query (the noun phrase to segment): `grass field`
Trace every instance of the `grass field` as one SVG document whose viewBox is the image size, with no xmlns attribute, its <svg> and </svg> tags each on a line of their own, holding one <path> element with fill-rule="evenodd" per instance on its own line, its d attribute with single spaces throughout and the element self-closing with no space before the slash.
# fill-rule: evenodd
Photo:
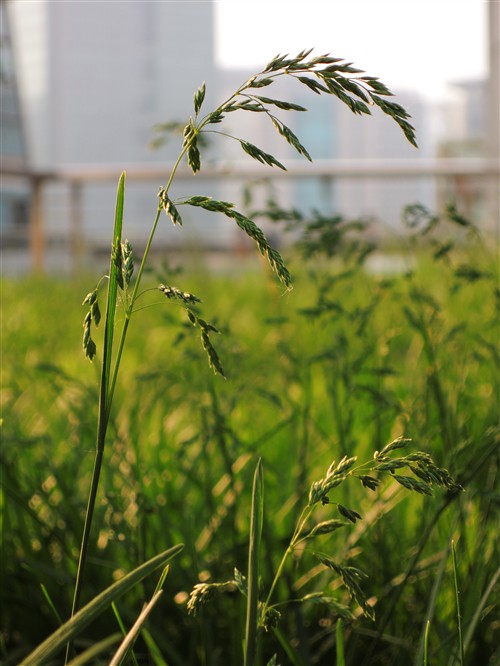
<svg viewBox="0 0 500 666">
<path fill-rule="evenodd" d="M 264 472 L 262 587 L 268 589 L 313 482 L 321 478 L 332 461 L 355 455 L 363 462 L 400 435 L 413 439 L 406 452 L 426 451 L 464 487 L 464 493 L 437 488 L 432 497 L 409 491 L 389 477 L 374 491 L 352 478 L 330 492 L 330 500 L 359 512 L 363 519 L 322 537 L 314 547 L 369 574 L 361 585 L 377 617 L 372 623 L 350 599 L 338 575 L 319 564 L 306 547 L 294 552 L 276 588 L 275 601 L 293 600 L 282 607 L 278 630 L 262 633 L 260 660 L 265 665 L 276 652 L 279 664 L 335 664 L 337 611 L 331 606 L 298 601 L 308 594 L 323 590 L 352 610 L 354 617 L 342 621 L 346 665 L 424 664 L 424 633 L 429 620 L 428 664 L 452 664 L 470 664 L 499 664 L 499 619 L 494 604 L 498 581 L 498 385 L 497 268 L 490 249 L 474 234 L 451 224 L 431 245 L 409 240 L 396 250 L 408 270 L 398 275 L 378 275 L 364 269 L 361 248 L 343 240 L 337 251 L 306 259 L 290 251 L 295 290 L 285 293 L 263 266 L 222 276 L 186 264 L 182 274 L 161 274 L 161 280 L 201 297 L 200 314 L 222 331 L 213 339 L 228 378 L 216 377 L 208 366 L 198 336 L 181 309 L 154 290 L 144 295 L 145 308 L 132 324 L 110 427 L 91 548 L 84 602 L 148 558 L 180 542 L 186 547 L 172 562 L 163 593 L 135 647 L 135 663 L 210 666 L 240 664 L 245 602 L 233 585 L 217 595 L 194 616 L 186 612 L 187 599 L 195 583 L 230 581 L 234 568 L 246 571 L 252 479 L 257 459 L 262 456 Z M 81 353 L 82 301 L 96 278 L 68 282 L 35 278 L 3 282 L 2 483 L 1 653 L 4 664 L 15 664 L 68 617 L 95 447 L 98 371 Z M 116 604 L 125 627 L 131 626 L 157 582 L 148 579 Z M 79 650 L 120 630 L 111 609 L 81 635 L 76 644 Z M 339 517 L 332 503 L 323 505 L 317 517 L 326 520 Z M 458 631 L 454 573 L 458 581 L 462 638 Z M 456 571 L 450 549 L 456 543 Z M 457 249 L 446 245 L 458 237 Z M 91 663 L 108 663 L 104 656 Z"/>
</svg>

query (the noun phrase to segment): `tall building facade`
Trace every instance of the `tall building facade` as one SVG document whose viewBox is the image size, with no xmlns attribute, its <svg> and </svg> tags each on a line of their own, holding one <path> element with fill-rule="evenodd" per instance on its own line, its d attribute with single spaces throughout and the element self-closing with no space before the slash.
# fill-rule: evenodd
<svg viewBox="0 0 500 666">
<path fill-rule="evenodd" d="M 132 164 L 154 162 L 169 162 L 179 149 L 179 136 L 174 145 L 152 151 L 153 125 L 170 121 L 187 121 L 192 111 L 193 93 L 205 79 L 207 86 L 206 105 L 211 104 L 215 93 L 214 28 L 213 4 L 208 2 L 146 2 L 139 0 L 124 2 L 66 2 L 10 0 L 8 4 L 17 59 L 30 161 L 33 168 L 54 171 L 70 166 L 88 166 L 117 165 L 117 178 L 121 169 Z M 116 185 L 86 185 L 83 194 L 83 224 L 87 237 L 98 243 L 109 237 L 113 222 L 114 196 Z M 144 238 L 156 205 L 155 186 L 130 183 L 126 196 L 126 218 L 131 237 Z M 53 237 L 67 235 L 68 219 L 68 187 L 55 183 L 47 187 L 44 196 L 44 219 L 46 230 Z"/>
<path fill-rule="evenodd" d="M 2 165 L 19 169 L 26 167 L 27 163 L 27 158 L 23 124 L 20 107 L 12 41 L 9 21 L 6 9 L 6 3 L 2 1 L 0 5 L 0 144 Z M 18 179 L 2 177 L 1 186 L 0 211 L 0 232 L 3 245 L 17 244 L 26 241 L 29 200 L 29 191 L 26 184 Z"/>
</svg>

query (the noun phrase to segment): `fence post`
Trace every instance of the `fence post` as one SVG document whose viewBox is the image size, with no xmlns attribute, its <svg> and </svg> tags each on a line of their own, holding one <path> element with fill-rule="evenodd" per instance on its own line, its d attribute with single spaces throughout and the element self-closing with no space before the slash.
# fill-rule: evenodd
<svg viewBox="0 0 500 666">
<path fill-rule="evenodd" d="M 31 178 L 31 202 L 29 220 L 29 238 L 31 265 L 32 272 L 37 273 L 43 272 L 44 266 L 45 243 L 42 216 L 42 196 L 43 178 L 34 174 Z"/>
</svg>

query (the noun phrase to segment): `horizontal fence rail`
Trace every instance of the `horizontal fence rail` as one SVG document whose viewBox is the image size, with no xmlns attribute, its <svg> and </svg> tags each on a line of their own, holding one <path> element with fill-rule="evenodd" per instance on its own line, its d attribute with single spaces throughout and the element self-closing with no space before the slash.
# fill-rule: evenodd
<svg viewBox="0 0 500 666">
<path fill-rule="evenodd" d="M 484 180 L 488 182 L 492 220 L 498 220 L 500 161 L 492 158 L 425 158 L 405 159 L 383 158 L 364 158 L 360 159 L 318 159 L 311 163 L 295 159 L 287 160 L 287 172 L 277 169 L 271 170 L 255 162 L 243 161 L 230 161 L 206 162 L 203 169 L 194 176 L 187 167 L 178 169 L 176 179 L 181 181 L 202 180 L 246 181 L 265 178 L 270 180 L 291 179 L 317 179 L 330 182 L 340 179 L 373 179 L 386 180 L 420 178 L 462 179 L 467 178 Z M 134 163 L 126 165 L 106 164 L 65 164 L 51 170 L 32 169 L 20 162 L 3 159 L 0 165 L 0 174 L 3 190 L 11 180 L 29 182 L 31 193 L 30 216 L 28 227 L 28 238 L 32 270 L 43 269 L 44 252 L 47 239 L 43 216 L 42 195 L 44 187 L 49 183 L 62 183 L 69 187 L 71 206 L 71 246 L 75 248 L 83 237 L 82 222 L 82 188 L 87 185 L 106 183 L 116 183 L 122 171 L 126 170 L 128 182 L 154 182 L 159 186 L 165 181 L 173 165 L 169 163 Z"/>
<path fill-rule="evenodd" d="M 311 163 L 295 159 L 287 160 L 287 172 L 277 169 L 272 171 L 256 163 L 245 161 L 219 162 L 215 164 L 207 163 L 202 170 L 195 175 L 196 179 L 211 179 L 222 177 L 238 180 L 264 175 L 274 178 L 293 177 L 308 178 L 329 177 L 333 178 L 360 177 L 367 178 L 442 176 L 500 176 L 500 161 L 490 158 L 420 158 L 416 159 L 386 158 L 364 158 L 362 159 L 318 159 Z M 38 170 L 31 170 L 20 164 L 10 164 L 5 160 L 0 167 L 0 175 L 5 176 L 22 177 L 37 180 L 59 180 L 65 182 L 97 183 L 107 181 L 117 181 L 122 171 L 126 171 L 129 179 L 147 181 L 164 179 L 166 174 L 170 173 L 173 163 L 133 163 L 128 165 L 102 164 L 67 164 L 50 171 Z M 180 168 L 175 178 L 194 178 L 192 172 L 186 168 Z"/>
</svg>

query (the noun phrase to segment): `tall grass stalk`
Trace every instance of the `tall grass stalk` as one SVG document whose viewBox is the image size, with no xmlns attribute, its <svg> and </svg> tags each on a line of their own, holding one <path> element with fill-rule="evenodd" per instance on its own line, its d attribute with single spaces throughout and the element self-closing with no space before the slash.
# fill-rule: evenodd
<svg viewBox="0 0 500 666">
<path fill-rule="evenodd" d="M 259 611 L 258 607 L 259 589 L 259 568 L 263 517 L 264 491 L 262 462 L 259 458 L 254 475 L 252 494 L 248 564 L 248 585 L 244 659 L 244 666 L 254 666 L 256 662 L 257 631 Z"/>
<path fill-rule="evenodd" d="M 81 594 L 82 590 L 91 530 L 101 471 L 111 404 L 109 389 L 117 297 L 118 291 L 119 267 L 116 261 L 116 252 L 121 249 L 123 221 L 125 182 L 125 173 L 121 174 L 117 192 L 113 238 L 113 250 L 110 263 L 104 336 L 102 364 L 99 397 L 96 450 L 94 465 L 85 518 L 71 612 L 71 619 L 75 615 L 79 608 Z M 72 645 L 68 642 L 66 658 L 67 663 L 72 651 Z"/>
<path fill-rule="evenodd" d="M 462 618 L 460 604 L 460 594 L 458 580 L 458 569 L 457 564 L 456 549 L 454 541 L 452 539 L 451 545 L 453 569 L 453 576 L 456 607 L 457 621 L 458 638 L 459 654 L 459 662 L 460 666 L 464 666 L 464 646 L 462 628 Z"/>
</svg>

